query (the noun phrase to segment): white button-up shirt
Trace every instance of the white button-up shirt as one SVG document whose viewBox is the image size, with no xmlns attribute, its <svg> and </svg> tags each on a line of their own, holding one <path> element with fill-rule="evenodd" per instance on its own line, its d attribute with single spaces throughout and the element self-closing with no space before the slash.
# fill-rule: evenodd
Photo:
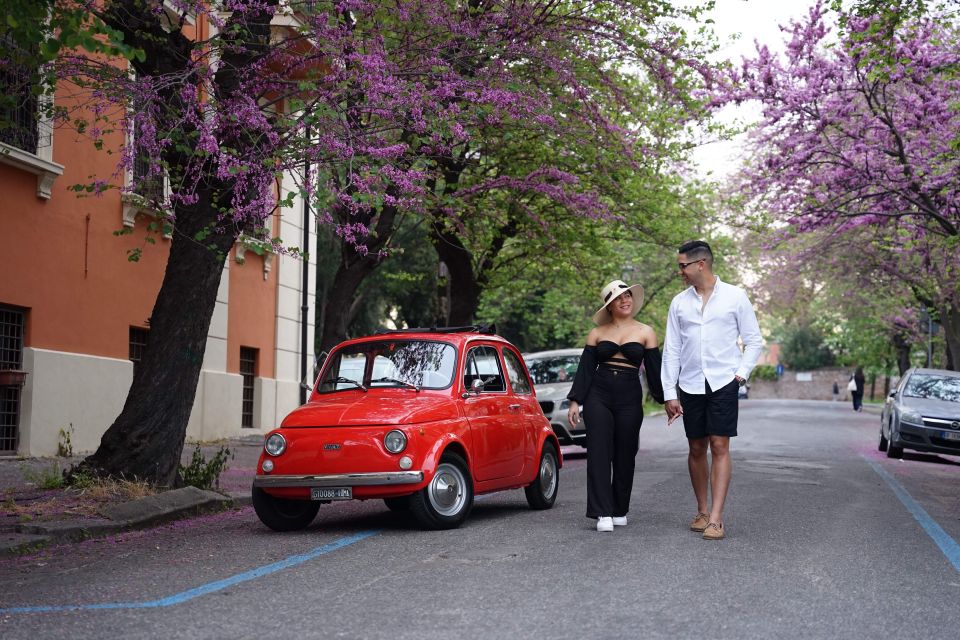
<svg viewBox="0 0 960 640">
<path fill-rule="evenodd" d="M 693 285 L 674 297 L 669 308 L 664 344 L 661 373 L 665 401 L 677 399 L 677 386 L 691 394 L 705 394 L 705 379 L 713 390 L 717 390 L 728 384 L 737 376 L 747 380 L 761 353 L 763 341 L 754 310 L 744 290 L 734 285 L 723 283 L 717 276 L 715 287 L 706 304 Z M 742 353 L 738 344 L 738 337 L 742 339 L 745 348 Z"/>
</svg>

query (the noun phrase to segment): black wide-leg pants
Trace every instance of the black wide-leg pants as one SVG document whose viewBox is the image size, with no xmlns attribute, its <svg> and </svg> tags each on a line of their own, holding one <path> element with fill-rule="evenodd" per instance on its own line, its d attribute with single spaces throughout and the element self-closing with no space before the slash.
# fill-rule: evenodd
<svg viewBox="0 0 960 640">
<path fill-rule="evenodd" d="M 639 433 L 643 418 L 642 403 L 643 395 L 638 370 L 629 370 L 600 366 L 593 379 L 583 412 L 587 439 L 587 517 L 625 516 L 628 512 L 633 484 L 636 455 L 638 451 Z"/>
</svg>

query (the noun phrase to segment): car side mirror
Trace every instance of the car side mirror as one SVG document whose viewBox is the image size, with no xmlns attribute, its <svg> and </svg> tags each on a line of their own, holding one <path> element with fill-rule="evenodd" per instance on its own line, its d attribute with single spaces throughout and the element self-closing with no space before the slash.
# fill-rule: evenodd
<svg viewBox="0 0 960 640">
<path fill-rule="evenodd" d="M 485 383 L 482 379 L 478 378 L 472 381 L 471 386 L 471 391 L 478 393 L 482 391 L 485 385 Z"/>
<path fill-rule="evenodd" d="M 896 391 L 891 391 L 889 395 L 890 398 L 894 398 L 896 395 Z"/>
</svg>

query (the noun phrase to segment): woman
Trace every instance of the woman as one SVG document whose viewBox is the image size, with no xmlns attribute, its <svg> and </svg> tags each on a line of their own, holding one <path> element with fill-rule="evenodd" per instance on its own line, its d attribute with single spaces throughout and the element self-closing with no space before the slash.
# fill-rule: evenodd
<svg viewBox="0 0 960 640">
<path fill-rule="evenodd" d="M 855 384 L 855 389 L 851 391 L 854 411 L 862 412 L 862 403 L 865 386 L 865 377 L 862 366 L 857 366 L 854 375 L 851 377 Z"/>
<path fill-rule="evenodd" d="M 604 286 L 600 294 L 604 305 L 592 316 L 596 327 L 589 332 L 569 397 L 568 422 L 575 427 L 579 422 L 581 404 L 587 433 L 587 517 L 597 518 L 597 531 L 610 532 L 616 526 L 626 526 L 632 488 L 639 433 L 643 417 L 643 393 L 640 381 L 639 366 L 644 363 L 651 395 L 658 402 L 664 402 L 660 374 L 661 357 L 655 332 L 652 328 L 633 319 L 642 304 L 643 288 L 639 285 L 628 286 L 618 279 Z"/>
</svg>

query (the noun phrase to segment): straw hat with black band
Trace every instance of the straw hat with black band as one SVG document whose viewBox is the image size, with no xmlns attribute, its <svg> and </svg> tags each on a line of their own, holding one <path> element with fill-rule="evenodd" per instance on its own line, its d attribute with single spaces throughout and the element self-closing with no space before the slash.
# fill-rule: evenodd
<svg viewBox="0 0 960 640">
<path fill-rule="evenodd" d="M 640 284 L 628 285 L 620 280 L 614 280 L 602 288 L 601 293 L 602 306 L 592 317 L 594 324 L 601 325 L 612 322 L 613 318 L 608 306 L 610 303 L 625 292 L 630 292 L 632 296 L 634 305 L 633 310 L 634 316 L 638 313 L 642 305 L 644 294 L 643 288 Z"/>
</svg>

